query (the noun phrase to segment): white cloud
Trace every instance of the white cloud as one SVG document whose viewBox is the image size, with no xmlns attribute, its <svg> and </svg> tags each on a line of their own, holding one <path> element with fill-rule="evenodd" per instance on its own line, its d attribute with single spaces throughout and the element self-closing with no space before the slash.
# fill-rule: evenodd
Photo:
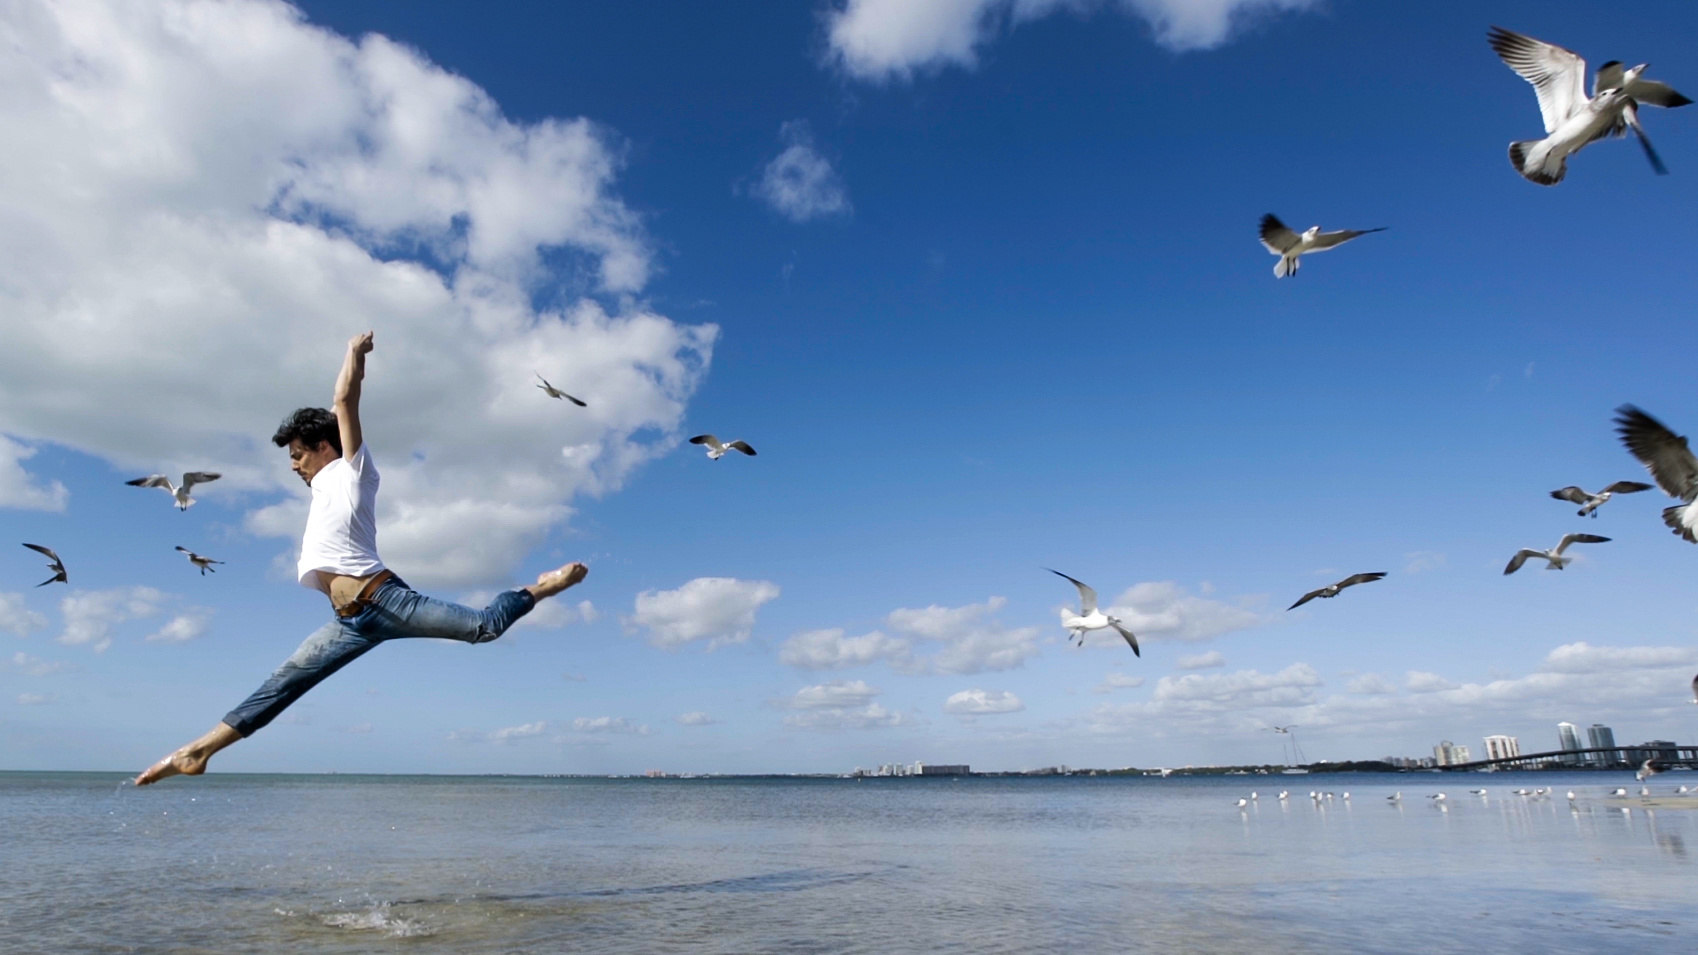
<svg viewBox="0 0 1698 955">
<path fill-rule="evenodd" d="M 624 620 L 627 630 L 642 626 L 650 631 L 649 643 L 672 650 L 698 640 L 709 639 L 709 649 L 725 644 L 741 643 L 750 637 L 759 606 L 778 597 L 781 589 L 771 581 L 749 581 L 732 578 L 696 578 L 675 591 L 645 591 L 636 596 L 634 613 Z"/>
<path fill-rule="evenodd" d="M 1154 639 L 1172 639 L 1189 642 L 1205 641 L 1227 633 L 1257 626 L 1267 622 L 1265 617 L 1241 606 L 1193 595 L 1173 581 L 1138 583 L 1118 596 L 1106 612 L 1121 619 L 1124 625 L 1136 634 L 1141 642 Z M 1087 643 L 1122 646 L 1122 638 L 1110 629 L 1086 634 Z"/>
<path fill-rule="evenodd" d="M 1176 661 L 1176 667 L 1181 670 L 1193 670 L 1224 667 L 1226 662 L 1223 654 L 1218 651 L 1210 651 L 1202 654 L 1183 656 Z"/>
<path fill-rule="evenodd" d="M 214 466 L 225 475 L 206 496 L 258 492 L 248 529 L 298 539 L 301 486 L 268 436 L 287 411 L 326 399 L 348 337 L 369 327 L 377 332 L 363 395 L 365 431 L 385 480 L 378 510 L 384 558 L 420 587 L 503 586 L 532 548 L 571 517 L 574 497 L 616 491 L 635 468 L 676 446 L 686 403 L 705 373 L 718 329 L 678 324 L 644 306 L 637 296 L 655 266 L 640 220 L 613 191 L 623 149 L 614 135 L 584 118 L 514 122 L 477 86 L 376 34 L 353 41 L 307 24 L 296 9 L 274 2 L 85 2 L 11 5 L 0 16 L 12 55 L 0 62 L 0 138 L 11 144 L 0 190 L 0 251 L 12 276 L 0 293 L 0 431 L 26 443 L 50 440 L 142 473 Z M 533 388 L 533 368 L 591 402 L 571 415 Z M 0 452 L 0 487 L 15 487 L 16 444 Z M 539 312 L 532 295 L 557 301 Z"/>
<path fill-rule="evenodd" d="M 1408 671 L 1406 675 L 1405 686 L 1409 691 L 1416 693 L 1424 693 L 1455 689 L 1458 685 L 1437 674 L 1423 671 Z"/>
<path fill-rule="evenodd" d="M 44 485 L 24 470 L 21 462 L 35 455 L 38 449 L 15 442 L 0 433 L 0 508 L 10 508 L 63 512 L 70 494 L 62 483 L 56 480 Z"/>
<path fill-rule="evenodd" d="M 829 161 L 815 149 L 810 127 L 804 119 L 783 123 L 779 137 L 786 147 L 765 166 L 760 180 L 752 190 L 754 195 L 791 221 L 799 223 L 817 218 L 850 213 L 851 207 L 844 183 Z"/>
<path fill-rule="evenodd" d="M 1105 677 L 1103 681 L 1093 688 L 1093 692 L 1101 694 L 1111 692 L 1116 689 L 1142 687 L 1147 679 L 1141 676 L 1133 676 L 1116 672 L 1110 672 Z"/>
<path fill-rule="evenodd" d="M 776 702 L 781 707 L 799 711 L 783 718 L 786 725 L 806 729 L 834 730 L 845 729 L 865 729 L 900 725 L 907 721 L 902 714 L 888 710 L 872 700 L 881 692 L 862 681 L 838 681 L 805 687 L 788 699 Z"/>
<path fill-rule="evenodd" d="M 9 668 L 33 677 L 45 676 L 68 669 L 70 665 L 63 661 L 50 661 L 19 651 L 14 654 L 10 661 Z"/>
<path fill-rule="evenodd" d="M 1346 686 L 1346 691 L 1353 694 L 1374 696 L 1392 694 L 1396 692 L 1396 687 L 1389 681 L 1377 674 L 1364 674 L 1351 679 Z"/>
<path fill-rule="evenodd" d="M 1282 714 L 1316 702 L 1315 690 L 1323 681 L 1312 666 L 1297 662 L 1274 674 L 1265 674 L 1253 669 L 1221 674 L 1191 674 L 1161 677 L 1148 701 L 1094 706 L 1083 718 L 1087 728 L 1096 733 L 1119 734 L 1132 731 L 1169 735 L 1195 734 L 1205 736 L 1229 730 L 1252 732 L 1263 728 L 1270 712 L 1282 715 L 1276 722 L 1290 722 Z"/>
<path fill-rule="evenodd" d="M 786 704 L 790 708 L 803 709 L 836 708 L 859 706 L 869 702 L 880 692 L 861 680 L 849 681 L 837 681 L 805 687 L 797 692 Z"/>
<path fill-rule="evenodd" d="M 809 631 L 794 636 L 781 645 L 779 658 L 782 663 L 804 669 L 831 669 L 865 665 L 881 659 L 899 666 L 908 662 L 912 649 L 909 640 L 890 637 L 876 630 L 856 637 L 848 637 L 842 628 Z"/>
<path fill-rule="evenodd" d="M 96 653 L 104 652 L 110 645 L 112 628 L 121 623 L 153 616 L 160 612 L 166 595 L 154 588 L 137 586 L 101 591 L 75 591 L 61 599 L 61 610 L 65 628 L 56 640 L 65 645 L 90 645 Z"/>
<path fill-rule="evenodd" d="M 1152 698 L 1159 703 L 1226 703 L 1245 708 L 1284 705 L 1307 701 L 1313 698 L 1313 688 L 1323 685 L 1319 674 L 1308 664 L 1296 663 L 1274 674 L 1263 674 L 1253 669 L 1214 675 L 1188 674 L 1180 677 L 1166 676 L 1158 681 Z"/>
<path fill-rule="evenodd" d="M 701 726 L 714 725 L 720 722 L 705 712 L 695 711 L 678 715 L 674 719 L 676 723 L 686 726 Z"/>
<path fill-rule="evenodd" d="M 944 704 L 944 711 L 955 715 L 970 716 L 1017 712 L 1025 709 L 1025 705 L 1015 694 L 1005 691 L 990 691 L 976 688 L 955 693 L 948 697 Z"/>
<path fill-rule="evenodd" d="M 1541 669 L 1550 672 L 1582 674 L 1608 670 L 1653 669 L 1675 666 L 1689 667 L 1698 663 L 1698 650 L 1679 647 L 1593 647 L 1582 641 L 1557 647 L 1549 653 Z"/>
<path fill-rule="evenodd" d="M 204 635 L 212 611 L 198 608 L 185 613 L 176 615 L 158 631 L 144 638 L 151 642 L 181 643 L 190 641 Z"/>
<path fill-rule="evenodd" d="M 944 644 L 937 652 L 914 665 L 934 672 L 959 675 L 1013 669 L 1039 653 L 1037 627 L 1006 628 L 992 618 L 1006 603 L 1006 598 L 994 595 L 986 603 L 952 607 L 934 605 L 924 608 L 904 608 L 893 611 L 886 619 L 890 628 L 916 638 Z"/>
<path fill-rule="evenodd" d="M 542 735 L 547 729 L 547 721 L 537 721 L 506 727 L 488 733 L 489 740 L 496 743 L 505 743 L 513 740 L 530 738 Z"/>
<path fill-rule="evenodd" d="M 1151 27 L 1156 43 L 1175 51 L 1211 48 L 1223 44 L 1252 16 L 1317 7 L 1321 0 L 926 0 L 846 0 L 842 7 L 834 7 L 826 22 L 832 60 L 850 75 L 869 82 L 909 78 L 915 73 L 953 66 L 971 68 L 977 64 L 980 49 L 1014 26 L 1065 10 L 1086 14 L 1106 9 L 1140 17 Z"/>
<path fill-rule="evenodd" d="M 46 616 L 28 609 L 24 595 L 19 593 L 0 593 L 0 631 L 6 631 L 23 638 L 31 633 L 44 628 L 47 624 Z"/>
<path fill-rule="evenodd" d="M 42 705 L 52 703 L 56 701 L 56 697 L 51 694 L 33 693 L 23 693 L 18 696 L 17 701 L 18 705 Z"/>
<path fill-rule="evenodd" d="M 600 615 L 590 600 L 582 600 L 575 604 L 557 597 L 541 601 L 515 623 L 513 629 L 525 628 L 536 629 L 560 629 L 579 622 L 587 623 L 596 621 Z M 482 608 L 488 605 L 498 593 L 492 590 L 478 590 L 463 595 L 458 602 L 467 607 Z"/>
<path fill-rule="evenodd" d="M 573 720 L 571 726 L 572 730 L 579 733 L 594 734 L 625 734 L 646 735 L 650 732 L 647 725 L 636 723 L 625 717 L 600 716 L 602 717 L 580 717 Z"/>
</svg>

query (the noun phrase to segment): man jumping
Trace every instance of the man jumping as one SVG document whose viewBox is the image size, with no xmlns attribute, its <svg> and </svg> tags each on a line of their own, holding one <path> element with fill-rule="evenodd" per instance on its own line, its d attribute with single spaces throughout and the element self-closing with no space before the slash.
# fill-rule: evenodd
<svg viewBox="0 0 1698 955">
<path fill-rule="evenodd" d="M 307 407 L 294 412 L 272 437 L 275 444 L 288 449 L 292 468 L 311 488 L 312 498 L 298 566 L 299 583 L 325 593 L 337 618 L 309 636 L 263 685 L 208 732 L 143 771 L 133 782 L 140 787 L 177 774 L 201 775 L 212 755 L 263 727 L 319 682 L 385 640 L 407 637 L 436 637 L 478 643 L 493 641 L 542 600 L 554 596 L 584 579 L 588 568 L 576 561 L 539 576 L 535 584 L 500 594 L 482 611 L 420 595 L 384 566 L 376 549 L 375 502 L 380 476 L 362 439 L 358 405 L 366 355 L 374 348 L 370 331 L 351 339 L 334 391 L 333 411 Z"/>
</svg>

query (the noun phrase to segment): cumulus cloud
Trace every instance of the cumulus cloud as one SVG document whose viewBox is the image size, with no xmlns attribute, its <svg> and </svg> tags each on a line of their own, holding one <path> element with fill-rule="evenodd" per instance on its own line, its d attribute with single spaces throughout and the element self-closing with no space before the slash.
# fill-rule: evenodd
<svg viewBox="0 0 1698 955">
<path fill-rule="evenodd" d="M 150 617 L 160 613 L 167 595 L 153 588 L 141 586 L 100 591 L 76 591 L 62 598 L 60 605 L 65 627 L 57 639 L 62 644 L 75 646 L 88 645 L 97 653 L 104 652 L 111 644 L 111 630 L 118 624 Z"/>
<path fill-rule="evenodd" d="M 547 730 L 547 721 L 537 721 L 501 728 L 488 733 L 488 740 L 497 743 L 504 743 L 515 740 L 540 736 Z"/>
<path fill-rule="evenodd" d="M 1557 647 L 1549 653 L 1542 667 L 1545 671 L 1561 673 L 1590 673 L 1607 670 L 1653 669 L 1671 667 L 1688 667 L 1698 663 L 1698 650 L 1676 647 L 1594 647 L 1582 641 Z"/>
<path fill-rule="evenodd" d="M 650 644 L 673 650 L 697 640 L 709 640 L 709 650 L 721 645 L 745 642 L 750 637 L 759 607 L 778 597 L 781 589 L 771 581 L 754 581 L 731 578 L 695 578 L 679 589 L 667 591 L 645 591 L 636 596 L 634 613 L 623 619 L 628 631 L 639 627 L 648 629 Z"/>
<path fill-rule="evenodd" d="M 1139 17 L 1150 27 L 1157 43 L 1176 52 L 1221 46 L 1251 18 L 1289 11 L 1316 8 L 1321 0 L 930 0 L 921 4 L 907 0 L 845 0 L 842 6 L 834 6 L 826 21 L 831 60 L 849 75 L 867 81 L 906 80 L 916 73 L 951 67 L 975 67 L 982 48 L 1015 26 L 1065 10 L 1085 15 L 1106 10 Z"/>
<path fill-rule="evenodd" d="M 0 17 L 11 55 L 0 64 L 0 134 L 11 146 L 0 190 L 0 248 L 12 277 L 0 291 L 0 432 L 16 440 L 0 450 L 0 493 L 16 498 L 18 448 L 49 440 L 143 473 L 215 466 L 225 477 L 208 495 L 250 493 L 249 531 L 298 539 L 303 489 L 268 436 L 289 409 L 326 400 L 349 336 L 376 330 L 362 404 L 366 435 L 384 479 L 378 510 L 384 556 L 417 586 L 470 588 L 506 584 L 530 549 L 570 518 L 574 497 L 615 492 L 636 467 L 676 446 L 683 414 L 710 361 L 717 328 L 677 324 L 640 303 L 654 257 L 639 218 L 614 192 L 623 149 L 615 134 L 582 117 L 511 121 L 482 89 L 381 35 L 349 39 L 311 25 L 284 3 L 87 0 L 72 4 L 13 4 Z M 532 369 L 572 384 L 591 406 L 568 417 L 533 388 Z M 37 501 L 53 502 L 53 487 L 25 481 Z"/>
<path fill-rule="evenodd" d="M 1024 703 L 1013 693 L 1006 691 L 991 691 L 975 688 L 955 693 L 948 697 L 944 704 L 943 711 L 960 716 L 971 716 L 1017 712 L 1025 709 Z"/>
<path fill-rule="evenodd" d="M 811 128 L 804 119 L 783 123 L 779 137 L 786 147 L 765 166 L 759 182 L 753 188 L 752 193 L 786 218 L 799 223 L 822 217 L 848 214 L 851 210 L 846 187 L 828 159 L 815 148 Z"/>
<path fill-rule="evenodd" d="M 695 711 L 677 715 L 673 720 L 678 724 L 686 726 L 701 726 L 714 725 L 720 722 L 712 717 L 707 713 L 700 711 Z"/>
<path fill-rule="evenodd" d="M 20 651 L 14 653 L 7 668 L 35 677 L 46 676 L 69 668 L 69 664 L 62 661 L 49 661 Z"/>
<path fill-rule="evenodd" d="M 1377 674 L 1362 674 L 1350 680 L 1346 685 L 1346 691 L 1353 694 L 1364 695 L 1385 695 L 1395 693 L 1397 688 L 1389 681 Z"/>
<path fill-rule="evenodd" d="M 1226 661 L 1224 655 L 1218 651 L 1210 651 L 1202 654 L 1183 656 L 1176 661 L 1176 668 L 1183 670 L 1193 670 L 1224 667 Z"/>
<path fill-rule="evenodd" d="M 917 639 L 942 644 L 941 648 L 914 665 L 932 672 L 960 675 L 1012 669 L 1038 653 L 1038 628 L 1006 628 L 993 618 L 1006 603 L 1006 597 L 994 596 L 984 603 L 953 607 L 934 605 L 923 608 L 901 608 L 888 615 L 887 624 L 892 629 Z"/>
<path fill-rule="evenodd" d="M 599 716 L 601 717 L 578 717 L 572 721 L 571 728 L 574 732 L 588 734 L 625 734 L 648 735 L 649 727 L 624 717 Z"/>
<path fill-rule="evenodd" d="M 0 433 L 0 508 L 63 512 L 70 494 L 59 480 L 44 484 L 25 470 L 21 462 L 35 455 L 38 449 L 15 442 Z"/>
<path fill-rule="evenodd" d="M 1416 693 L 1423 693 L 1454 689 L 1458 685 L 1437 674 L 1423 671 L 1408 671 L 1405 680 L 1405 687 L 1410 691 Z"/>
<path fill-rule="evenodd" d="M 790 638 L 780 648 L 780 662 L 803 669 L 833 669 L 865 665 L 882 659 L 900 667 L 909 660 L 912 648 L 909 640 L 890 637 L 876 630 L 853 638 L 846 635 L 842 628 L 806 631 Z"/>
<path fill-rule="evenodd" d="M 19 593 L 0 593 L 0 630 L 22 637 L 46 627 L 47 621 L 44 615 L 30 610 L 27 606 L 24 595 Z"/>
<path fill-rule="evenodd" d="M 1285 711 L 1315 703 L 1315 690 L 1324 683 L 1315 669 L 1306 663 L 1295 663 L 1276 673 L 1266 674 L 1252 669 L 1230 673 L 1165 676 L 1158 680 L 1149 701 L 1098 705 L 1088 712 L 1083 720 L 1093 732 L 1118 734 L 1134 728 L 1165 733 L 1208 732 L 1229 724 L 1239 729 L 1259 729 L 1270 712 Z"/>
<path fill-rule="evenodd" d="M 1147 678 L 1140 676 L 1132 676 L 1124 673 L 1112 672 L 1107 674 L 1102 682 L 1093 688 L 1093 692 L 1101 694 L 1111 692 L 1117 689 L 1142 687 L 1145 683 Z"/>
<path fill-rule="evenodd" d="M 1227 633 L 1257 626 L 1267 622 L 1264 616 L 1238 605 L 1191 594 L 1173 581 L 1139 583 L 1120 594 L 1106 612 L 1121 619 L 1124 625 L 1138 636 L 1139 641 L 1169 639 L 1191 642 L 1205 641 Z M 1099 645 L 1122 645 L 1122 639 L 1110 629 L 1086 633 L 1086 642 Z"/>
<path fill-rule="evenodd" d="M 151 642 L 180 643 L 191 641 L 203 635 L 209 622 L 212 611 L 204 608 L 197 608 L 188 612 L 176 615 L 158 631 L 147 636 L 145 640 Z"/>
<path fill-rule="evenodd" d="M 852 681 L 837 681 L 805 687 L 788 699 L 776 701 L 777 706 L 797 711 L 784 718 L 785 724 L 796 728 L 829 730 L 850 729 L 865 729 L 900 725 L 907 721 L 902 714 L 888 710 L 873 700 L 881 692 L 860 680 Z"/>
</svg>

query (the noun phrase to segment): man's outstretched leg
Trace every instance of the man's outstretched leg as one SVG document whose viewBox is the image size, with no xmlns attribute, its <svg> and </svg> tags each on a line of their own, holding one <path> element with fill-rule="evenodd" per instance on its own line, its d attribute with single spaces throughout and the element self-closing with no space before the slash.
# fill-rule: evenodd
<svg viewBox="0 0 1698 955">
<path fill-rule="evenodd" d="M 221 721 L 211 730 L 199 738 L 169 755 L 140 774 L 134 781 L 135 786 L 144 786 L 166 777 L 183 774 L 196 775 L 204 773 L 206 765 L 212 755 L 241 738 L 237 731 Z"/>
</svg>

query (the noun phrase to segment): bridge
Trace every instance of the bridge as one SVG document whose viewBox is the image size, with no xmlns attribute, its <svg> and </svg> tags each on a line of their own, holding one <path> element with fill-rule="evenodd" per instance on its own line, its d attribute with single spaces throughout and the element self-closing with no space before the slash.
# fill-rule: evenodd
<svg viewBox="0 0 1698 955">
<path fill-rule="evenodd" d="M 1651 759 L 1659 769 L 1680 764 L 1698 769 L 1698 745 L 1651 746 L 1620 745 L 1612 747 L 1599 747 L 1520 754 L 1516 756 L 1466 762 L 1435 767 L 1442 771 L 1468 771 L 1472 770 L 1561 767 L 1598 767 L 1600 763 L 1610 767 L 1637 769 L 1644 759 Z M 1601 754 L 1602 760 L 1586 760 L 1586 755 Z"/>
</svg>

